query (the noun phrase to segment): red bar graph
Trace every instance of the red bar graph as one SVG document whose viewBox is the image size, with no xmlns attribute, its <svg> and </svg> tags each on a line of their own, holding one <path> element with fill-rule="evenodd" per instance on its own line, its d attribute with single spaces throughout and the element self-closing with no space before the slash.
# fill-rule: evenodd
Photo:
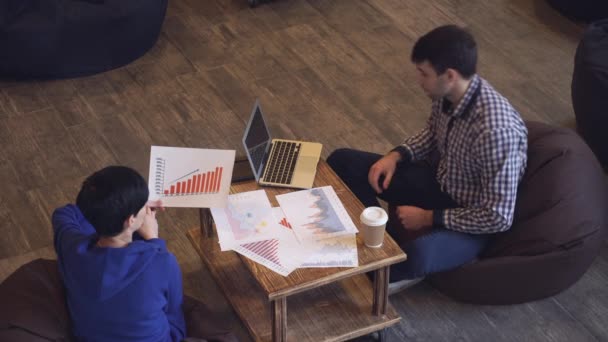
<svg viewBox="0 0 608 342">
<path fill-rule="evenodd" d="M 204 192 L 206 193 L 209 192 L 209 186 L 211 182 L 211 173 L 212 172 L 208 171 L 206 177 L 207 175 L 207 182 L 205 183 L 205 187 L 203 191 Z"/>
<path fill-rule="evenodd" d="M 190 195 L 213 194 L 220 192 L 222 181 L 223 167 L 215 167 L 213 171 L 199 172 L 188 174 L 187 179 L 183 179 L 187 176 L 183 177 L 174 181 L 174 183 L 162 191 L 165 196 L 179 196 Z"/>
<path fill-rule="evenodd" d="M 216 188 L 216 192 L 219 192 L 220 188 L 221 178 L 222 180 L 222 174 L 223 168 L 219 168 L 218 178 L 218 182 Z"/>
<path fill-rule="evenodd" d="M 286 218 L 284 218 L 278 223 L 288 228 L 292 229 L 292 227 L 290 223 L 288 222 Z"/>
<path fill-rule="evenodd" d="M 211 187 L 210 191 L 214 191 L 215 190 L 215 186 L 217 182 L 217 172 L 213 172 L 212 175 L 212 180 Z"/>
</svg>

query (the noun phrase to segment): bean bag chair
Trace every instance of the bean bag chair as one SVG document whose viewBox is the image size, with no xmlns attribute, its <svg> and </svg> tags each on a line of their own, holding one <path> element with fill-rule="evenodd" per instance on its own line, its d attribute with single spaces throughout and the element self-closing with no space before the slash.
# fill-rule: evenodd
<svg viewBox="0 0 608 342">
<path fill-rule="evenodd" d="M 608 126 L 608 18 L 589 25 L 576 51 L 571 89 L 572 101 L 575 113 L 577 128 L 579 132 L 587 142 L 605 168 L 608 167 L 608 137 L 606 133 Z"/>
<path fill-rule="evenodd" d="M 70 318 L 65 299 L 65 294 L 61 278 L 56 260 L 37 259 L 22 266 L 0 284 L 0 337 L 0 341 L 23 342 L 64 341 L 74 341 L 71 333 Z M 188 296 L 184 296 L 184 302 L 182 306 L 189 336 L 183 341 L 192 342 L 236 342 L 237 338 L 221 320 L 200 301 Z"/>
<path fill-rule="evenodd" d="M 69 316 L 65 300 L 64 291 L 57 264 L 54 260 L 38 259 L 22 266 L 0 284 L 0 336 L 0 341 L 24 342 L 47 341 L 71 341 Z"/>
<path fill-rule="evenodd" d="M 148 51 L 157 41 L 167 8 L 167 0 L 1 0 L 0 8 L 0 77 L 15 79 L 52 79 L 85 76 L 113 69 L 127 64 L 138 58 Z"/>
<path fill-rule="evenodd" d="M 478 260 L 455 269 L 435 274 L 429 277 L 431 284 L 446 295 L 461 301 L 480 304 L 515 304 L 539 299 L 555 295 L 572 285 L 583 275 L 599 252 L 608 220 L 608 190 L 602 170 L 592 152 L 577 134 L 569 129 L 553 127 L 538 122 L 527 122 L 529 133 L 528 162 L 525 174 L 519 187 L 515 210 L 514 222 L 510 230 L 495 234 Z"/>
<path fill-rule="evenodd" d="M 608 3 L 603 0 L 548 0 L 549 4 L 563 15 L 575 21 L 583 21 L 588 22 L 608 18 Z"/>
</svg>

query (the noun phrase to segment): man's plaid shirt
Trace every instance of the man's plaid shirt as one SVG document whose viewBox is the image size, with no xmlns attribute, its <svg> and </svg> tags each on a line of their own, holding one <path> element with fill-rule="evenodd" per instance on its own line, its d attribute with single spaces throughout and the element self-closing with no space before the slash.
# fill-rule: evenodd
<svg viewBox="0 0 608 342">
<path fill-rule="evenodd" d="M 440 157 L 436 177 L 443 191 L 450 195 L 460 207 L 456 208 L 433 210 L 433 226 L 469 233 L 492 233 L 508 230 L 512 224 L 517 188 L 525 170 L 527 159 L 527 129 L 519 114 L 508 101 L 479 76 L 475 74 L 463 98 L 454 109 L 446 99 L 433 101 L 432 112 L 425 129 L 404 141 L 398 150 L 410 161 L 423 160 L 437 149 Z"/>
</svg>

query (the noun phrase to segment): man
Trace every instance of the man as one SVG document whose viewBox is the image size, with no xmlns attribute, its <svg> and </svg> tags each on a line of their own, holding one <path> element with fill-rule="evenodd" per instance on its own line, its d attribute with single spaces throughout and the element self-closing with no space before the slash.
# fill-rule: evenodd
<svg viewBox="0 0 608 342">
<path fill-rule="evenodd" d="M 67 303 L 72 321 L 72 331 L 77 340 L 88 341 L 180 341 L 186 337 L 186 327 L 182 305 L 183 298 L 181 274 L 176 258 L 167 249 L 164 241 L 159 238 L 155 207 L 160 207 L 160 203 L 148 202 L 148 189 L 146 181 L 135 171 L 127 167 L 111 166 L 96 172 L 85 180 L 77 197 L 76 205 L 67 205 L 53 212 L 54 243 L 61 273 L 66 290 Z M 211 334 L 214 340 L 237 341 L 231 333 L 219 330 L 207 322 L 213 317 L 202 307 L 189 303 L 189 309 L 205 321 L 195 322 L 194 331 L 201 326 L 214 328 Z M 201 308 L 205 317 L 200 317 Z"/>
<path fill-rule="evenodd" d="M 475 259 L 482 250 L 491 234 L 508 230 L 512 224 L 517 188 L 525 169 L 527 157 L 527 130 L 520 116 L 507 100 L 476 74 L 477 48 L 473 36 L 462 28 L 451 25 L 436 28 L 419 39 L 413 49 L 411 58 L 418 72 L 418 81 L 423 90 L 432 100 L 432 111 L 425 128 L 383 156 L 378 154 L 346 149 L 335 150 L 328 159 L 328 163 L 344 181 L 365 206 L 379 206 L 378 197 L 397 207 L 395 215 L 405 229 L 398 231 L 389 231 L 407 253 L 408 260 L 391 268 L 391 292 L 412 284 L 429 274 L 454 268 Z"/>
</svg>

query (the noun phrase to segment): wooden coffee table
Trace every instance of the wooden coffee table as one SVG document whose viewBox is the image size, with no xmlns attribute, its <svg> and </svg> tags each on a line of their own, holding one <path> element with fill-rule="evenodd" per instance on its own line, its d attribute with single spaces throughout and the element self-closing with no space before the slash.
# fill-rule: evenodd
<svg viewBox="0 0 608 342">
<path fill-rule="evenodd" d="M 379 331 L 383 340 L 383 329 L 397 323 L 401 318 L 388 302 L 389 265 L 406 260 L 406 255 L 389 235 L 385 235 L 384 245 L 380 248 L 367 248 L 357 234 L 359 266 L 352 268 L 306 268 L 296 269 L 288 277 L 284 277 L 232 251 L 221 252 L 217 238 L 214 233 L 211 215 L 208 209 L 201 209 L 201 226 L 188 231 L 188 237 L 231 304 L 246 326 L 255 341 L 312 341 L 341 341 Z M 359 201 L 325 162 L 320 160 L 314 186 L 319 187 L 328 185 L 332 186 L 355 224 L 360 229 L 358 217 L 364 206 Z M 231 194 L 260 189 L 254 181 L 231 184 Z M 272 204 L 277 207 L 276 195 L 295 191 L 291 189 L 264 187 Z M 364 273 L 375 272 L 373 284 Z"/>
</svg>

